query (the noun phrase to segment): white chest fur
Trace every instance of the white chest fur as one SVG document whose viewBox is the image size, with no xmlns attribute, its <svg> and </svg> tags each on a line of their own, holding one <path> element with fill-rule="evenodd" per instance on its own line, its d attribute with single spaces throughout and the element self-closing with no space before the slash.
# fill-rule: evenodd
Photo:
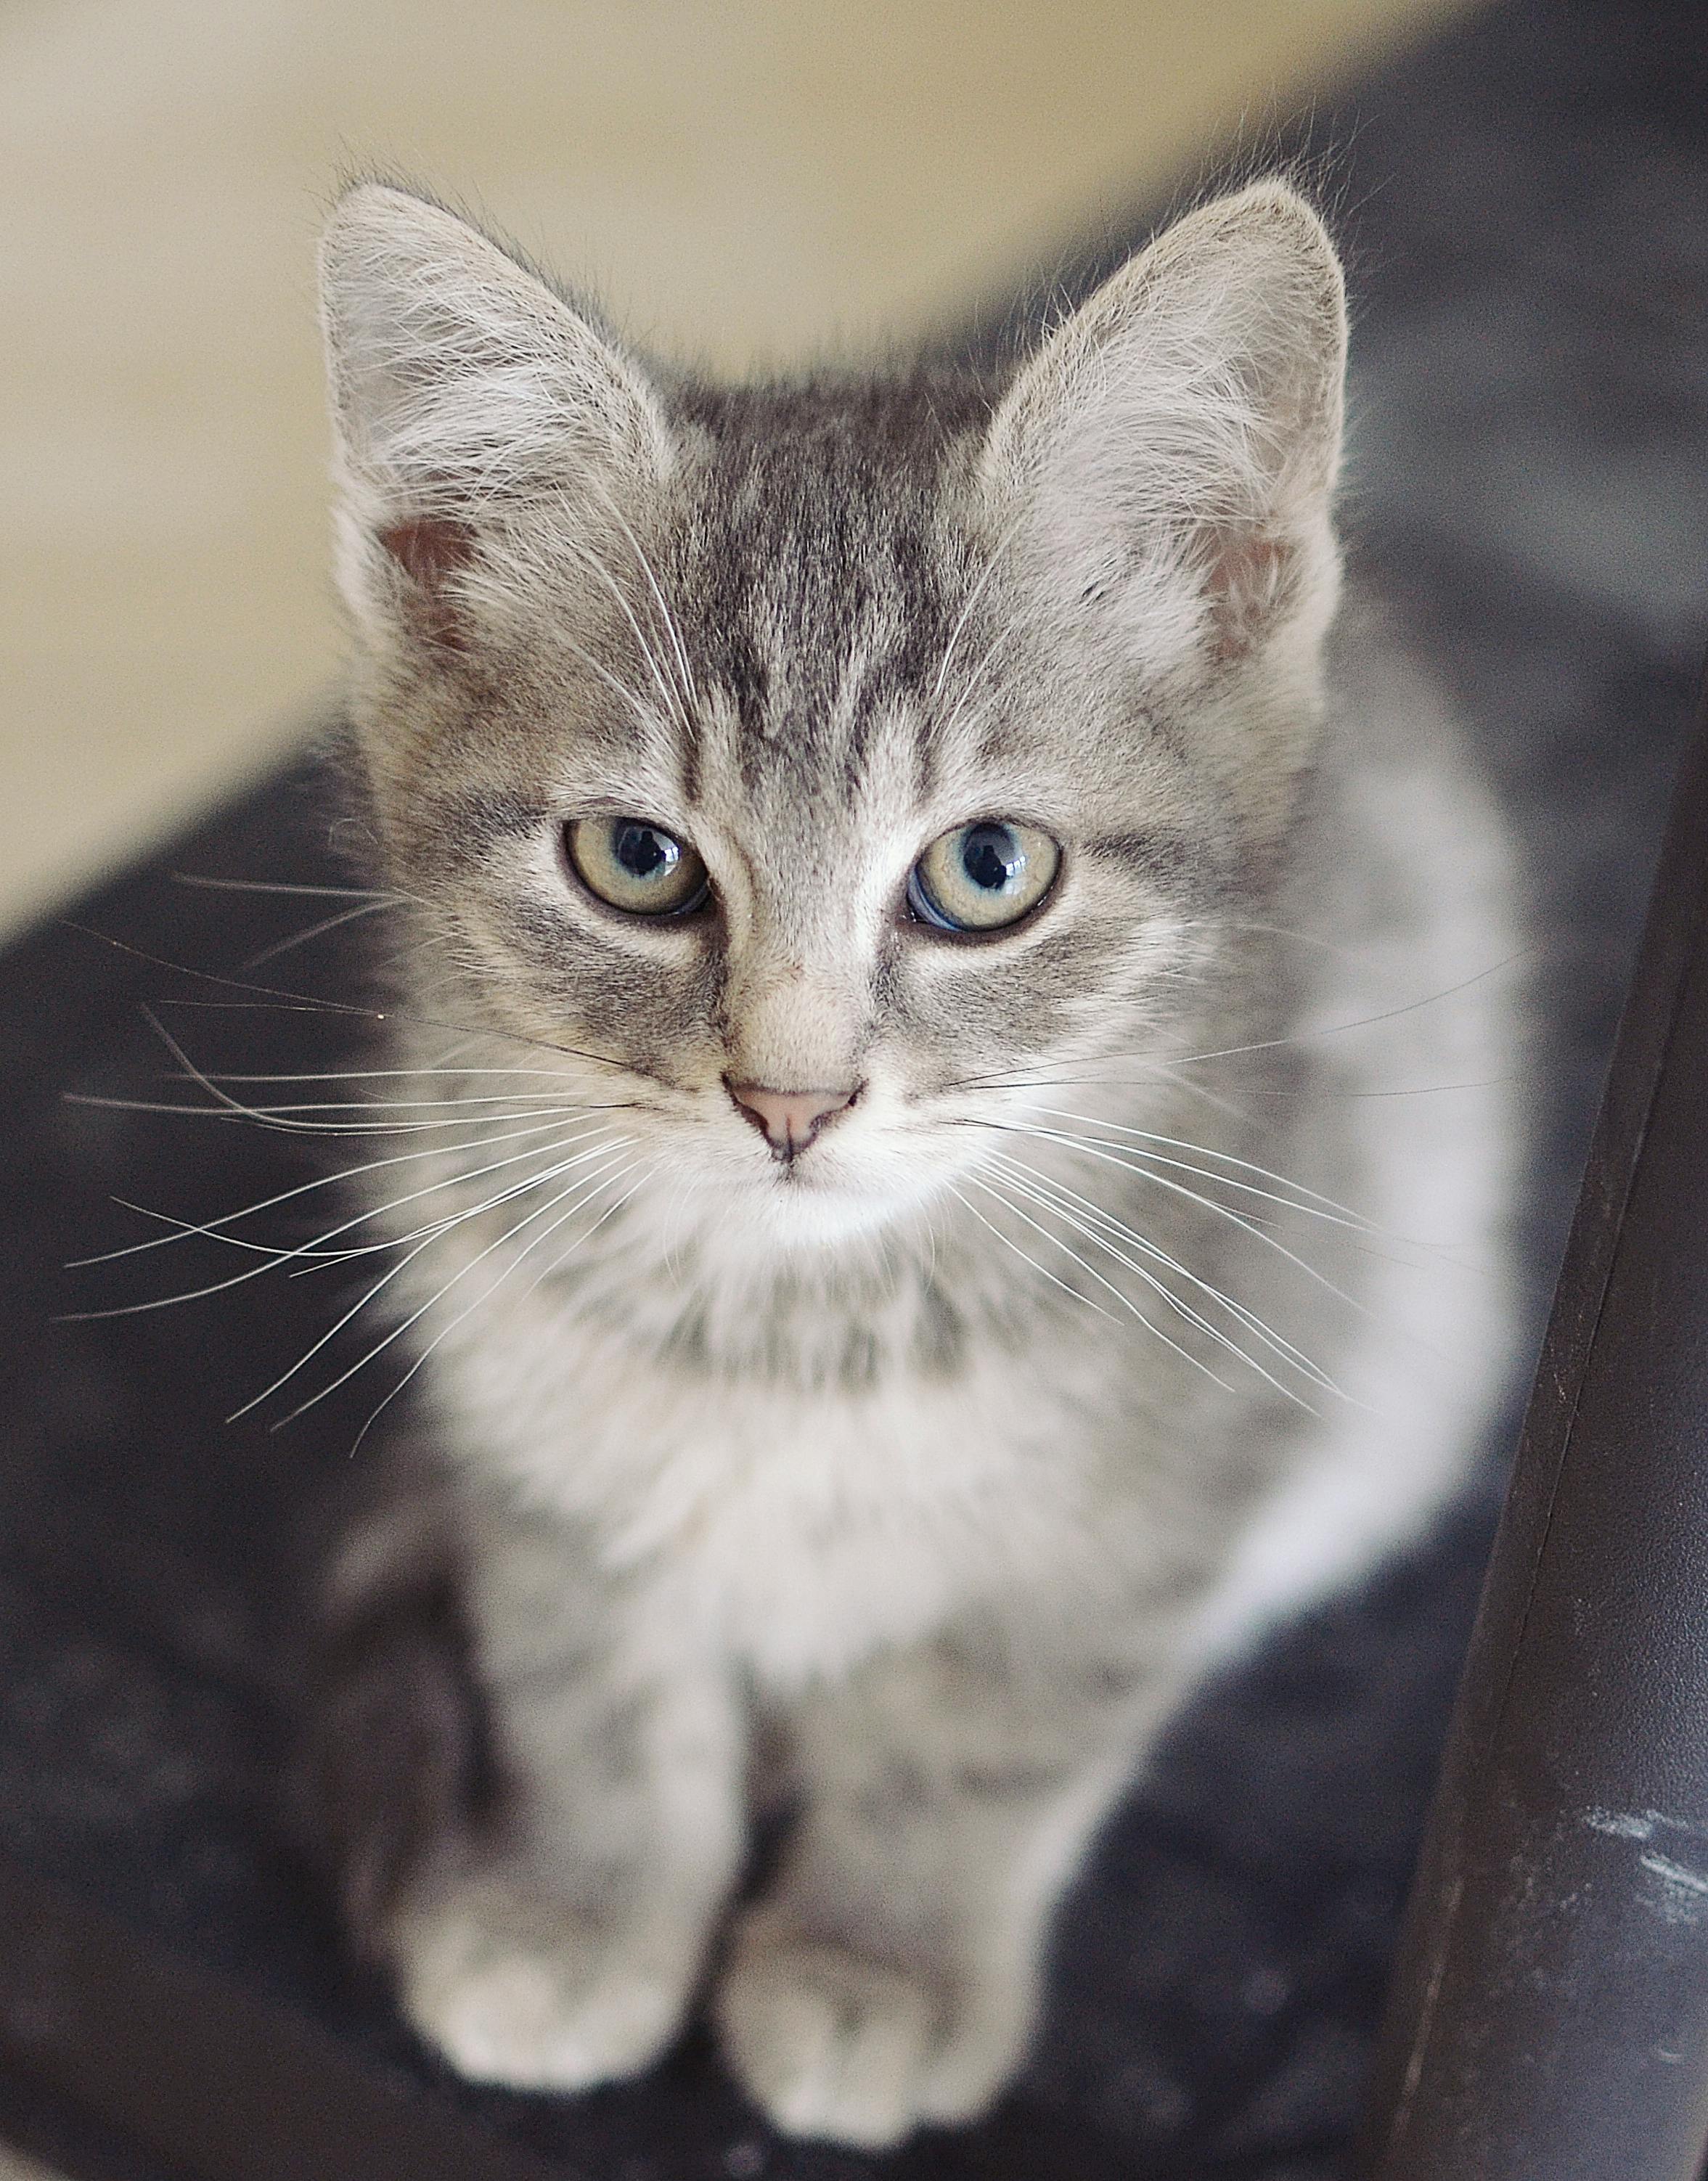
<svg viewBox="0 0 1708 2181">
<path fill-rule="evenodd" d="M 1097 1557 L 1082 1417 L 1093 1389 L 1041 1384 L 1036 1366 L 993 1355 L 950 1383 L 898 1375 L 893 1387 L 860 1397 L 837 1389 L 819 1394 L 678 1377 L 635 1361 L 572 1323 L 546 1328 L 533 1311 L 488 1323 L 480 1339 L 445 1357 L 441 1387 L 467 1422 L 461 1437 L 496 1459 L 524 1502 L 590 1531 L 607 1567 L 635 1576 L 664 1611 L 769 1682 L 782 1687 L 842 1670 L 882 1644 L 909 1642 L 943 1621 L 965 1598 L 1006 1581 L 1059 1582 Z"/>
</svg>

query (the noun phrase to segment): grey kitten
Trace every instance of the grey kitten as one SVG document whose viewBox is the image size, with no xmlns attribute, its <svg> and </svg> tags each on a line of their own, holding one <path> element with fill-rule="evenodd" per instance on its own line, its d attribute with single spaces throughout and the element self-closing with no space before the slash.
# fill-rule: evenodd
<svg viewBox="0 0 1708 2181">
<path fill-rule="evenodd" d="M 338 571 L 357 632 L 351 713 L 382 874 L 417 925 L 395 1016 L 398 1084 L 445 1125 L 377 1198 L 399 1251 L 384 1283 L 445 1480 L 353 1530 L 327 1604 L 346 1671 L 328 1708 L 349 1743 L 377 1735 L 383 1651 L 417 1705 L 389 1847 L 349 1880 L 418 2028 L 472 2076 L 571 2089 L 643 2068 L 675 2035 L 703 1976 L 730 2064 L 780 2128 L 873 2146 L 982 2111 L 1025 2057 L 1051 1913 L 1102 1818 L 1183 1697 L 1231 1649 L 1418 1529 L 1461 1472 L 1506 1361 L 1510 879 L 1500 835 L 1430 686 L 1367 630 L 1329 642 L 1340 579 L 1330 505 L 1339 462 L 1346 310 L 1329 238 L 1296 193 L 1268 181 L 1181 220 L 1003 378 L 937 368 L 725 389 L 643 362 L 550 284 L 444 210 L 384 186 L 355 190 L 329 229 L 323 284 L 339 456 Z M 766 1890 L 734 1908 L 759 1753 L 779 1766 L 793 1820 Z M 488 1751 L 459 1711 L 454 1656 L 464 1644 L 486 1707 Z M 409 1598 L 430 1598 L 445 1641 L 397 1636 Z"/>
</svg>

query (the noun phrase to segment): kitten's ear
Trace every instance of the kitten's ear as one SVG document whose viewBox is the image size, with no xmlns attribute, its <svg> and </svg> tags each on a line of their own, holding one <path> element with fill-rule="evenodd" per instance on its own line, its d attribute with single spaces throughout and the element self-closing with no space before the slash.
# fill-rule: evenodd
<svg viewBox="0 0 1708 2181">
<path fill-rule="evenodd" d="M 411 608 L 423 632 L 455 648 L 463 640 L 454 578 L 477 559 L 481 532 L 544 500 L 608 505 L 668 473 L 672 439 L 655 397 L 638 370 L 593 322 L 466 223 L 437 207 L 390 187 L 366 184 L 346 195 L 330 218 L 321 249 L 321 298 L 341 492 L 340 575 L 357 615 L 390 604 Z"/>
<path fill-rule="evenodd" d="M 1007 505 L 1041 579 L 1059 588 L 1064 610 L 1104 610 L 1135 654 L 1161 668 L 1240 658 L 1286 628 L 1314 643 L 1331 614 L 1339 577 L 1329 507 L 1339 461 L 1346 323 L 1341 270 L 1323 222 L 1295 190 L 1269 180 L 1208 205 L 1181 221 L 1112 277 L 1025 367 L 999 407 L 983 452 L 985 487 Z"/>
</svg>

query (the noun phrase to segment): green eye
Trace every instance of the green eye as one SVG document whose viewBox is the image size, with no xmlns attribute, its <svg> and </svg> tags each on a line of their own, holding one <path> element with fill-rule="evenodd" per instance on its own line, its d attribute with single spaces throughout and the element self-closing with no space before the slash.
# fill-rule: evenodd
<svg viewBox="0 0 1708 2181">
<path fill-rule="evenodd" d="M 565 827 L 566 849 L 573 870 L 592 893 L 611 906 L 638 916 L 682 915 L 701 905 L 710 888 L 705 863 L 693 848 L 645 819 L 623 815 L 584 819 Z"/>
<path fill-rule="evenodd" d="M 1045 898 L 1057 875 L 1061 859 L 1059 844 L 1040 830 L 1008 820 L 992 820 L 962 826 L 935 841 L 915 866 L 908 881 L 907 901 L 915 917 L 942 930 L 978 932 L 992 931 L 1015 923 Z"/>
</svg>

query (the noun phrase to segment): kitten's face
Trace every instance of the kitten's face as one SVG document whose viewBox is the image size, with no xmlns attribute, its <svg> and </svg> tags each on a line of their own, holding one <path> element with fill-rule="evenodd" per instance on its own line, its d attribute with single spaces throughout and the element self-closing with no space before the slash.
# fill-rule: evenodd
<svg viewBox="0 0 1708 2181">
<path fill-rule="evenodd" d="M 632 1102 L 622 1124 L 666 1182 L 723 1217 L 745 1208 L 785 1234 L 828 1234 L 926 1198 L 981 1152 L 976 1122 L 1000 1118 L 1006 1084 L 1047 1082 L 1087 1053 L 1142 1048 L 1149 1028 L 1173 1015 L 1224 859 L 1213 809 L 1164 737 L 1122 710 L 1119 689 L 1064 696 L 999 566 L 964 618 L 982 560 L 934 477 L 946 449 L 911 440 L 887 490 L 862 481 L 855 446 L 812 451 L 809 475 L 840 503 L 836 567 L 800 489 L 803 452 L 773 417 L 755 439 L 700 445 L 689 495 L 699 521 L 602 538 L 600 550 L 622 600 L 576 573 L 487 660 L 438 660 L 439 698 L 463 687 L 463 720 L 426 738 L 422 767 L 393 788 L 401 879 L 478 969 L 465 1002 L 525 1035 L 612 1063 L 581 1074 L 590 1096 Z M 777 1109 L 777 1094 L 848 1101 L 834 1114 Z M 672 608 L 674 639 L 639 566 L 642 550 Z"/>
<path fill-rule="evenodd" d="M 329 319 L 345 438 L 344 575 L 363 639 L 355 703 L 389 860 L 434 932 L 415 979 L 443 1019 L 479 1021 L 561 1053 L 578 1092 L 613 1111 L 646 1186 L 710 1229 L 816 1242 L 902 1214 L 971 1175 L 1017 1103 L 1081 1102 L 1088 1068 L 1130 1081 L 1214 1013 L 1215 928 L 1275 842 L 1317 709 L 1314 657 L 1334 589 L 1325 506 L 1338 406 L 1338 285 L 1312 215 L 1270 190 L 1252 279 L 1275 260 L 1297 290 L 1309 255 L 1335 307 L 1263 360 L 1294 439 L 1256 475 L 1252 420 L 1235 433 L 1208 397 L 1164 383 L 1178 362 L 1119 275 L 1000 398 L 970 376 L 826 384 L 732 395 L 656 387 L 567 306 L 447 217 L 384 191 L 361 192 L 362 221 L 329 251 Z M 1236 444 L 1255 514 L 1179 439 L 1197 403 L 1224 461 Z M 1147 330 L 1150 384 L 1122 376 L 1135 318 Z M 1137 450 L 1125 467 L 1107 456 L 1123 433 Z M 446 290 L 428 312 L 423 266 Z M 401 264 L 390 295 L 379 246 Z"/>
</svg>

